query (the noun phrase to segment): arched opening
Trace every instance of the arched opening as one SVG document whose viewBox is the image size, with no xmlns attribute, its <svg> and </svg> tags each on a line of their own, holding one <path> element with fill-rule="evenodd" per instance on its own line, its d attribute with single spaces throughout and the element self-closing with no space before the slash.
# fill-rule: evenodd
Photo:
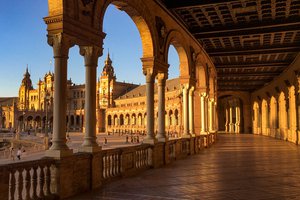
<svg viewBox="0 0 300 200">
<path fill-rule="evenodd" d="M 244 133 L 244 117 L 243 112 L 244 108 L 244 104 L 242 99 L 236 96 L 230 95 L 223 95 L 225 96 L 220 96 L 218 99 L 218 123 L 219 131 L 225 132 L 228 133 Z"/>
<path fill-rule="evenodd" d="M 108 115 L 107 120 L 108 126 L 111 126 L 112 124 L 112 119 L 111 115 Z"/>
<path fill-rule="evenodd" d="M 121 126 L 124 125 L 124 115 L 122 113 L 120 116 L 120 124 Z"/>
</svg>

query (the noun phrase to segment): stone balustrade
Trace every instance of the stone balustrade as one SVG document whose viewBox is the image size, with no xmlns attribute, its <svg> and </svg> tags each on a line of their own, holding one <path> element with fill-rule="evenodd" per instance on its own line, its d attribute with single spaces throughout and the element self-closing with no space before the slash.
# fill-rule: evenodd
<svg viewBox="0 0 300 200">
<path fill-rule="evenodd" d="M 55 165 L 55 161 L 51 159 L 42 159 L 40 160 L 32 161 L 9 164 L 4 166 L 0 166 L 0 175 L 1 179 L 0 190 L 0 199 L 18 200 L 21 199 L 36 199 L 55 198 L 57 190 L 56 191 L 55 184 L 55 178 L 56 169 Z"/>
<path fill-rule="evenodd" d="M 0 166 L 0 199 L 62 199 L 70 197 L 80 193 L 89 191 L 100 187 L 107 182 L 126 177 L 136 175 L 150 168 L 157 168 L 171 163 L 175 161 L 197 153 L 210 146 L 216 141 L 216 133 L 204 135 L 200 135 L 195 137 L 187 138 L 174 139 L 152 145 L 148 144 L 143 144 L 136 146 L 126 147 L 114 149 L 108 149 L 93 153 L 77 153 L 59 160 L 45 158 L 35 161 L 21 162 Z"/>
</svg>

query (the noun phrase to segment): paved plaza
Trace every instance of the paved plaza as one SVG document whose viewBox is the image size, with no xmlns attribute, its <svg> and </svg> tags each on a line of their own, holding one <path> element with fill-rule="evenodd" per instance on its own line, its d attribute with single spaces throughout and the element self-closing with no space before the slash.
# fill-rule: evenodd
<svg viewBox="0 0 300 200">
<path fill-rule="evenodd" d="M 143 136 L 139 135 L 138 140 L 140 141 L 137 141 L 137 135 L 133 135 L 133 140 L 131 143 L 131 137 L 132 136 L 128 135 L 128 142 L 126 142 L 126 135 L 124 134 L 125 135 L 113 134 L 107 135 L 107 133 L 101 133 L 97 134 L 97 140 L 98 144 L 102 146 L 102 149 L 108 149 L 119 148 L 129 146 L 133 146 L 141 144 L 143 140 Z M 22 155 L 22 159 L 19 161 L 16 158 L 14 161 L 8 158 L 7 158 L 9 154 L 8 149 L 6 150 L 5 155 L 6 156 L 0 156 L 0 164 L 5 164 L 19 162 L 34 160 L 42 158 L 45 154 L 45 150 L 38 150 L 31 148 L 33 149 L 26 149 L 26 153 Z M 80 146 L 82 145 L 83 141 L 84 133 L 75 132 L 71 132 L 70 134 L 69 132 L 70 138 L 67 142 L 68 147 L 72 149 L 74 153 L 77 153 Z M 35 136 L 31 136 L 33 135 L 28 136 L 23 134 L 21 138 L 21 140 L 27 141 L 31 141 L 42 144 L 43 142 L 43 137 Z M 5 135 L 10 136 L 5 138 L 11 139 L 12 134 L 7 134 Z M 105 142 L 105 138 L 107 142 L 106 144 Z M 16 149 L 15 152 L 13 153 L 16 153 Z"/>
<path fill-rule="evenodd" d="M 163 168 L 149 170 L 134 177 L 114 181 L 103 186 L 103 188 L 92 193 L 86 194 L 72 198 L 73 200 L 116 199 L 141 199 L 145 200 L 149 199 L 193 199 L 216 200 L 223 199 L 235 200 L 279 199 L 300 199 L 300 149 L 294 144 L 262 136 L 252 135 L 220 135 L 217 144 L 199 154 L 175 162 Z"/>
</svg>

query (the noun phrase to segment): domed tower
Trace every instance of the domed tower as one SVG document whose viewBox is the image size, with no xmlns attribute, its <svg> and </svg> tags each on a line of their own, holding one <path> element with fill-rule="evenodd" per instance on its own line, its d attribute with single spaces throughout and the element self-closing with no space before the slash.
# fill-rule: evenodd
<svg viewBox="0 0 300 200">
<path fill-rule="evenodd" d="M 26 67 L 26 71 L 23 76 L 23 79 L 21 85 L 19 89 L 19 109 L 23 110 L 25 109 L 29 109 L 29 91 L 33 89 L 32 83 L 29 72 L 28 71 L 28 67 Z"/>
<path fill-rule="evenodd" d="M 99 98 L 99 102 L 100 108 L 107 108 L 113 106 L 113 90 L 114 84 L 116 80 L 116 77 L 114 73 L 114 69 L 112 65 L 112 60 L 111 62 L 109 52 L 105 61 L 105 64 L 103 68 L 99 82 L 98 90 Z"/>
</svg>

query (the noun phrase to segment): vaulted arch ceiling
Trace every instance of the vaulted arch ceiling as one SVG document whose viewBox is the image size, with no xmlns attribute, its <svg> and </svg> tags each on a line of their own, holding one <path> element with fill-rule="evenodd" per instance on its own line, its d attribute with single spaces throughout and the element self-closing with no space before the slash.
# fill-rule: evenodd
<svg viewBox="0 0 300 200">
<path fill-rule="evenodd" d="M 222 91 L 233 90 L 253 91 L 260 88 L 284 71 L 293 61 L 300 50 L 300 0 L 202 0 L 198 1 L 194 0 L 162 0 L 165 5 L 187 28 L 194 36 L 201 43 L 212 59 L 217 69 L 218 77 L 218 89 Z"/>
</svg>

